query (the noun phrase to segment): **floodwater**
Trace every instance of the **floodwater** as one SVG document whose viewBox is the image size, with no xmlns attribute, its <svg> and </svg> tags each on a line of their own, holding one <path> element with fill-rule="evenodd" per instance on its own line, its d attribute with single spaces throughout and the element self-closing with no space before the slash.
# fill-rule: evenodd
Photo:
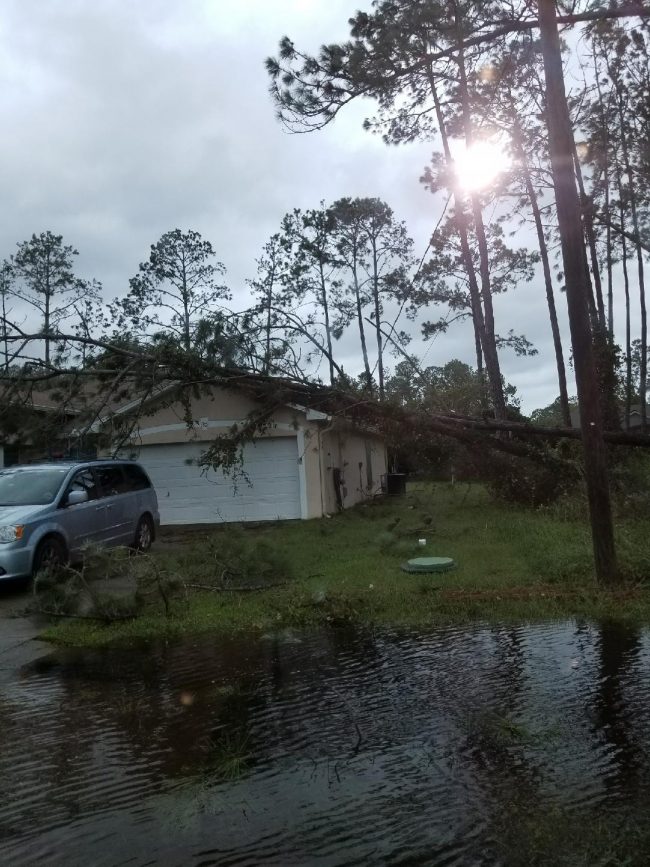
<svg viewBox="0 0 650 867">
<path fill-rule="evenodd" d="M 650 632 L 621 625 L 563 623 L 537 626 L 453 628 L 429 632 L 343 629 L 225 639 L 213 637 L 115 650 L 54 653 L 26 666 L 10 681 L 0 683 L 0 865 L 248 865 L 647 864 L 650 805 Z"/>
</svg>

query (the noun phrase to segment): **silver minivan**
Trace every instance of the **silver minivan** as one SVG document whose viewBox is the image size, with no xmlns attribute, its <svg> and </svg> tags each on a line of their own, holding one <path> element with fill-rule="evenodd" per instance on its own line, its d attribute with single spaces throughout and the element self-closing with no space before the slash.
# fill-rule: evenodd
<svg viewBox="0 0 650 867">
<path fill-rule="evenodd" d="M 41 464 L 16 466 L 0 470 L 0 580 L 29 576 L 46 567 L 80 560 L 84 544 L 90 542 L 108 546 L 129 546 L 141 551 L 149 551 L 159 525 L 158 499 L 149 478 L 140 464 L 131 461 L 99 460 L 97 461 Z"/>
</svg>

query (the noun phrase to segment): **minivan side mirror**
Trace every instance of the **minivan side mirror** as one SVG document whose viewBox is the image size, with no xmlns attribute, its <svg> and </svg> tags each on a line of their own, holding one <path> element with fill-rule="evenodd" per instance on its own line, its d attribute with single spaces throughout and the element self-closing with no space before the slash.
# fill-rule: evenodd
<svg viewBox="0 0 650 867">
<path fill-rule="evenodd" d="M 77 505 L 87 502 L 89 498 L 87 491 L 81 490 L 72 490 L 68 495 L 66 501 L 66 506 L 70 506 Z"/>
</svg>

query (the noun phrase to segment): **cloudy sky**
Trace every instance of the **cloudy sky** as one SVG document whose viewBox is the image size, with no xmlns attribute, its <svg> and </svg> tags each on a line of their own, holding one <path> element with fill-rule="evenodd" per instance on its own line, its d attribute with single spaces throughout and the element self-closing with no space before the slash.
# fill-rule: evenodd
<svg viewBox="0 0 650 867">
<path fill-rule="evenodd" d="M 378 196 L 389 203 L 399 218 L 406 220 L 421 254 L 440 213 L 440 204 L 417 181 L 432 149 L 428 144 L 390 149 L 360 128 L 364 114 L 373 110 L 370 103 L 350 108 L 333 126 L 317 134 L 290 136 L 276 122 L 263 63 L 285 33 L 306 50 L 347 36 L 346 20 L 364 0 L 91 0 L 4 0 L 0 17 L 0 66 L 3 133 L 0 137 L 0 177 L 3 206 L 0 216 L 0 258 L 12 253 L 17 242 L 50 228 L 79 250 L 78 273 L 103 282 L 106 298 L 122 294 L 153 241 L 170 228 L 196 229 L 211 241 L 228 270 L 228 283 L 243 306 L 246 296 L 245 279 L 254 276 L 254 260 L 287 211 L 344 196 Z M 542 283 L 537 280 L 496 301 L 497 330 L 525 333 L 541 352 L 535 359 L 520 359 L 504 352 L 502 363 L 505 376 L 518 387 L 525 409 L 548 404 L 558 393 Z M 441 364 L 455 356 L 473 362 L 473 342 L 468 329 L 459 327 L 426 348 L 426 363 Z M 343 365 L 351 373 L 359 360 L 350 356 Z M 564 319 L 564 297 L 557 299 Z"/>
</svg>

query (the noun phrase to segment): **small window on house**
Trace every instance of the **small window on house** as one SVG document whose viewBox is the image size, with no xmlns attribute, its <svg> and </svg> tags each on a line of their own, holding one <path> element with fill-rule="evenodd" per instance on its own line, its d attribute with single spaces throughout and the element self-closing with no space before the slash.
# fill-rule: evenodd
<svg viewBox="0 0 650 867">
<path fill-rule="evenodd" d="M 146 473 L 140 466 L 133 464 L 126 464 L 123 468 L 126 477 L 128 490 L 133 491 L 145 490 L 151 487 L 151 483 Z"/>
<path fill-rule="evenodd" d="M 101 490 L 104 497 L 120 494 L 127 492 L 128 488 L 122 469 L 121 465 L 103 466 L 97 468 Z"/>
</svg>

